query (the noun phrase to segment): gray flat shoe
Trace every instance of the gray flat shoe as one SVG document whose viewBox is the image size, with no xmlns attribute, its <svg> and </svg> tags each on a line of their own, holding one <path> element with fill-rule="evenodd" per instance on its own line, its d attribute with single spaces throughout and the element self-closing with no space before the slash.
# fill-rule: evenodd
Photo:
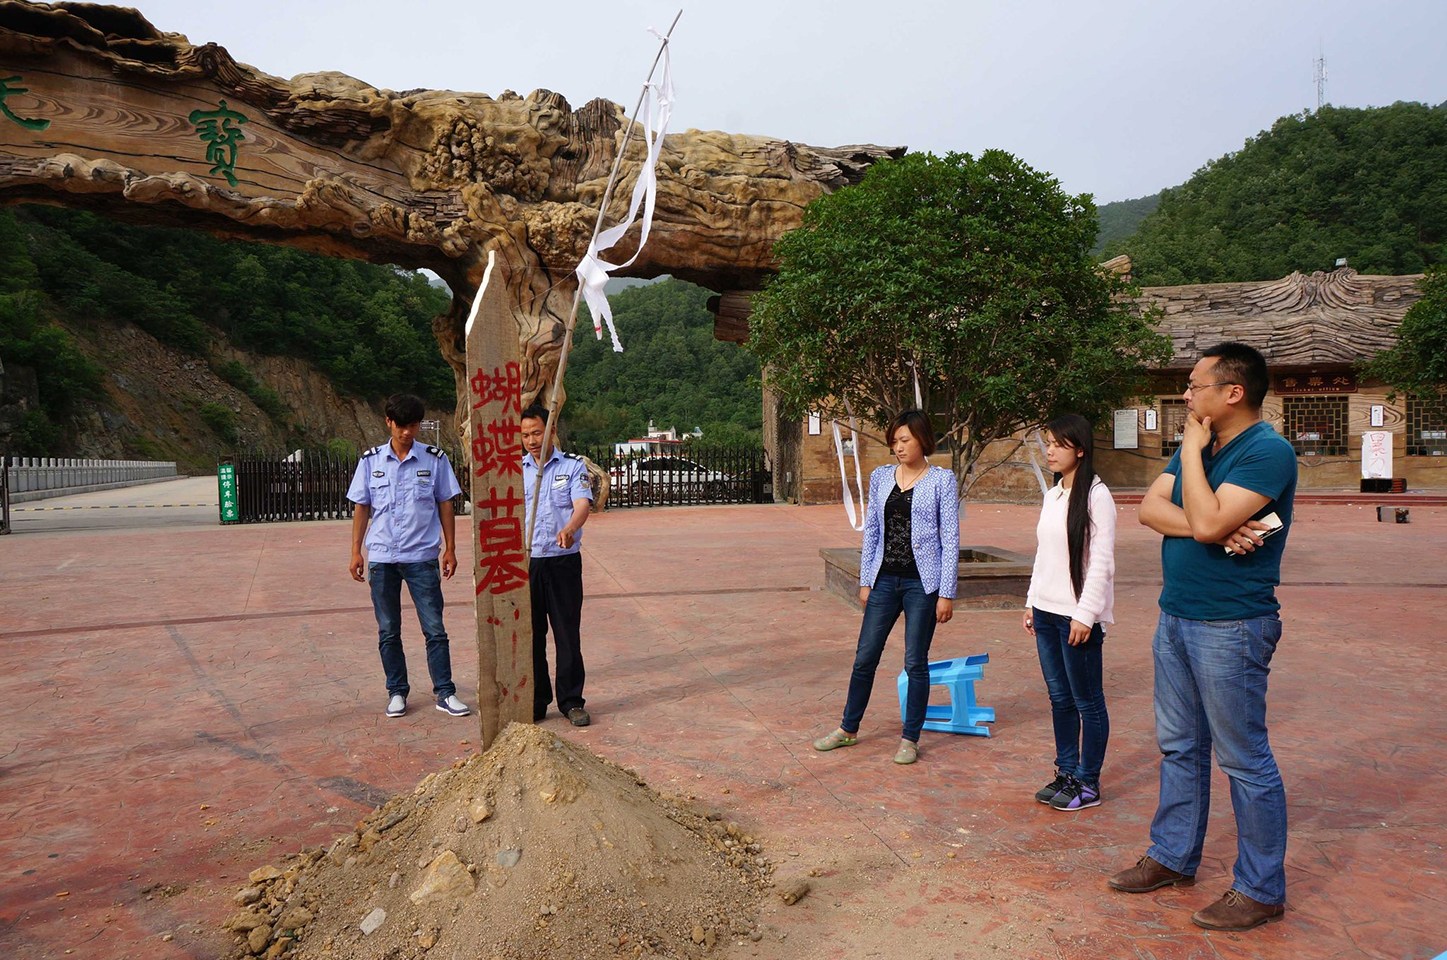
<svg viewBox="0 0 1447 960">
<path fill-rule="evenodd" d="M 918 757 L 918 746 L 916 743 L 902 739 L 898 750 L 893 759 L 893 763 L 904 765 L 915 763 Z"/>
<path fill-rule="evenodd" d="M 848 734 L 836 729 L 833 733 L 812 742 L 815 750 L 825 752 L 841 747 L 851 746 L 857 743 L 857 736 Z"/>
</svg>

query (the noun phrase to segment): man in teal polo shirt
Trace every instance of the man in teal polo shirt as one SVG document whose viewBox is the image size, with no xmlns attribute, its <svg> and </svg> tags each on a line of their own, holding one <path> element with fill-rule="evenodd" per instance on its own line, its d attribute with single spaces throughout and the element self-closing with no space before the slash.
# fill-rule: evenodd
<svg viewBox="0 0 1447 960">
<path fill-rule="evenodd" d="M 1283 917 L 1287 828 L 1285 790 L 1269 743 L 1266 721 L 1267 675 L 1282 630 L 1275 590 L 1291 521 L 1298 469 L 1294 449 L 1260 417 L 1270 378 L 1262 354 L 1245 344 L 1223 343 L 1207 351 L 1194 367 L 1184 393 L 1189 412 L 1180 449 L 1148 491 L 1140 508 L 1140 521 L 1163 535 L 1161 613 L 1153 642 L 1156 733 L 1161 754 L 1159 803 L 1151 827 L 1151 847 L 1135 866 L 1109 878 L 1111 888 L 1138 894 L 1169 885 L 1191 885 L 1201 859 L 1209 810 L 1212 748 L 1228 778 L 1239 843 L 1231 887 L 1217 902 L 1193 914 L 1192 921 L 1206 929 L 1245 930 Z"/>
</svg>

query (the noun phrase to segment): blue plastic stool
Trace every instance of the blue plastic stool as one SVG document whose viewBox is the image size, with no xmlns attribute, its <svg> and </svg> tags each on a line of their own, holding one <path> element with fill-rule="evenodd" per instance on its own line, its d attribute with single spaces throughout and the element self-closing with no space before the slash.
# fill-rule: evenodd
<svg viewBox="0 0 1447 960">
<path fill-rule="evenodd" d="M 923 729 L 935 731 L 983 736 L 990 737 L 990 730 L 980 724 L 995 722 L 995 709 L 976 705 L 974 682 L 983 678 L 983 665 L 989 661 L 988 653 L 929 663 L 929 682 L 931 686 L 941 685 L 949 688 L 950 704 L 932 705 L 927 707 Z M 897 681 L 902 719 L 906 708 L 908 673 L 901 672 Z"/>
</svg>

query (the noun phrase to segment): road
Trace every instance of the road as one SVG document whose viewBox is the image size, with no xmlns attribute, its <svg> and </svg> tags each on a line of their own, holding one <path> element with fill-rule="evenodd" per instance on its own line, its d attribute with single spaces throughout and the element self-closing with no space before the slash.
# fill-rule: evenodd
<svg viewBox="0 0 1447 960">
<path fill-rule="evenodd" d="M 217 478 L 213 475 L 183 478 L 129 487 L 30 501 L 11 505 L 12 536 L 21 537 L 28 533 L 210 526 L 219 525 Z"/>
</svg>

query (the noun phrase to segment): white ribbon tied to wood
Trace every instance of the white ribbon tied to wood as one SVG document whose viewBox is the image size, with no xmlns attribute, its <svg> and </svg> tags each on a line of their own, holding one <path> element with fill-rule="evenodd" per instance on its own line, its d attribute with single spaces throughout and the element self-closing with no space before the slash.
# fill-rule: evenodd
<svg viewBox="0 0 1447 960">
<path fill-rule="evenodd" d="M 596 236 L 576 269 L 583 295 L 592 315 L 596 338 L 601 340 L 603 327 L 606 322 L 614 352 L 622 352 L 623 347 L 617 334 L 605 289 L 609 274 L 632 264 L 646 245 L 654 212 L 657 189 L 657 166 L 671 113 L 674 96 L 667 39 L 651 31 L 663 41 L 661 78 L 658 82 L 645 84 L 642 112 L 643 133 L 648 154 L 635 183 L 628 212 L 623 221 Z M 644 209 L 636 253 L 622 264 L 612 264 L 599 256 L 616 244 L 631 227 L 637 218 L 640 204 Z"/>
</svg>

